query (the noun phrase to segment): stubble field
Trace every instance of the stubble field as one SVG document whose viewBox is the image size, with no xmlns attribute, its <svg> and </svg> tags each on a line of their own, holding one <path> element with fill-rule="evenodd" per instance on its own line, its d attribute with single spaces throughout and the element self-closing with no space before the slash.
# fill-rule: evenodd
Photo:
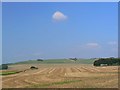
<svg viewBox="0 0 120 90">
<path fill-rule="evenodd" d="M 8 68 L 7 72 L 8 71 L 24 71 L 19 73 L 10 75 L 0 76 L 1 78 L 2 76 L 2 87 L 5 88 L 117 88 L 118 86 L 118 67 L 116 66 L 109 66 L 95 67 L 90 64 L 35 64 L 33 65 L 39 68 L 34 70 L 28 69 L 34 64 L 20 64 L 16 65 L 11 65 L 9 70 Z M 6 72 L 7 71 L 5 70 L 2 72 Z"/>
</svg>

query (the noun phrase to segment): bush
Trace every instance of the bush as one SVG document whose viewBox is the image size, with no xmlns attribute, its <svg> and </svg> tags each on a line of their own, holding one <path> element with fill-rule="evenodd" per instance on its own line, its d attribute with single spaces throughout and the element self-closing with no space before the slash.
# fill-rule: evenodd
<svg viewBox="0 0 120 90">
<path fill-rule="evenodd" d="M 0 70 L 8 69 L 8 65 L 7 64 L 3 64 L 0 66 Z"/>
<path fill-rule="evenodd" d="M 31 66 L 30 69 L 39 69 L 37 67 L 33 66 Z"/>
</svg>

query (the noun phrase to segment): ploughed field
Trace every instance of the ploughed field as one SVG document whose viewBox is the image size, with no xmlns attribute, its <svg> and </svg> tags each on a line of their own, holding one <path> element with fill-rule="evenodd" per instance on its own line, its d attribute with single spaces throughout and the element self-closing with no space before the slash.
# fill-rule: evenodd
<svg viewBox="0 0 120 90">
<path fill-rule="evenodd" d="M 3 72 L 12 71 L 22 71 L 22 72 L 14 74 L 9 75 L 5 75 L 1 76 L 0 77 L 2 77 L 2 87 L 5 88 L 117 88 L 118 86 L 118 67 L 116 66 L 109 66 L 95 67 L 90 64 L 19 64 L 17 65 L 10 65 L 8 70 L 3 70 Z M 34 66 L 33 65 L 39 68 L 37 69 L 30 69 L 30 66 Z"/>
</svg>

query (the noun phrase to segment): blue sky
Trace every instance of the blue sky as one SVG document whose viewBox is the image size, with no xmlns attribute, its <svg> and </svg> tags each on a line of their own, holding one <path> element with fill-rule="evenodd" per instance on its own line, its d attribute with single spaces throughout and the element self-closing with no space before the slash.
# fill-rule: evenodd
<svg viewBox="0 0 120 90">
<path fill-rule="evenodd" d="M 117 57 L 118 45 L 117 47 L 118 35 L 118 9 L 117 2 L 111 3 L 92 3 L 94 2 L 88 3 L 81 3 L 83 2 L 77 3 L 69 3 L 71 2 L 65 3 L 48 3 L 50 2 L 42 3 L 43 2 L 36 3 L 30 2 L 32 3 L 27 3 L 23 2 L 25 3 L 3 3 L 3 14 L 2 12 L 3 18 L 3 63 L 12 62 L 22 61 L 25 60 L 43 58 L 43 59 L 60 58 L 68 58 L 72 57 L 83 58 L 104 57 L 110 57 L 112 56 Z"/>
</svg>

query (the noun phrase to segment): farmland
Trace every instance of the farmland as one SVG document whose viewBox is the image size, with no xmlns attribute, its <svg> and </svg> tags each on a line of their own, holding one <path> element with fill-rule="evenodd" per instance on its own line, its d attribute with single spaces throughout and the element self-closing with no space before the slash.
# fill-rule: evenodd
<svg viewBox="0 0 120 90">
<path fill-rule="evenodd" d="M 7 70 L 3 70 L 4 73 L 12 71 L 17 72 L 22 71 L 22 72 L 9 75 L 5 75 L 1 76 L 0 77 L 2 77 L 2 87 L 5 88 L 117 88 L 118 86 L 118 67 L 116 66 L 108 66 L 94 67 L 92 64 L 94 60 L 80 60 L 76 61 L 64 60 L 47 60 L 42 62 L 40 61 L 31 60 L 29 61 L 21 62 L 9 65 L 9 69 Z M 39 68 L 34 70 L 30 69 L 30 66 L 35 66 Z"/>
</svg>

